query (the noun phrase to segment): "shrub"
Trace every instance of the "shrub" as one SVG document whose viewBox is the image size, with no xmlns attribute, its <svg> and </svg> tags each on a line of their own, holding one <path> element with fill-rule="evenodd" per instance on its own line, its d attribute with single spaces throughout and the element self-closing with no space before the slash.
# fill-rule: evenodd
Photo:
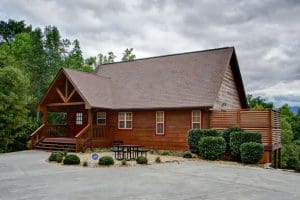
<svg viewBox="0 0 300 200">
<path fill-rule="evenodd" d="M 258 132 L 244 132 L 244 142 L 249 142 L 262 143 L 261 140 L 261 134 Z"/>
<path fill-rule="evenodd" d="M 125 159 L 121 161 L 122 166 L 123 165 L 127 165 L 127 161 Z"/>
<path fill-rule="evenodd" d="M 84 161 L 83 164 L 84 167 L 87 167 L 88 166 L 88 162 L 86 161 Z"/>
<path fill-rule="evenodd" d="M 192 154 L 189 152 L 187 151 L 183 153 L 183 158 L 192 158 Z"/>
<path fill-rule="evenodd" d="M 169 152 L 167 151 L 163 151 L 161 154 L 161 155 L 168 156 L 169 154 Z"/>
<path fill-rule="evenodd" d="M 101 165 L 108 165 L 106 166 L 110 165 L 113 165 L 114 163 L 114 161 L 112 157 L 110 156 L 104 156 L 100 158 L 99 159 L 98 164 Z"/>
<path fill-rule="evenodd" d="M 255 142 L 247 142 L 245 143 L 244 143 L 240 146 L 241 160 L 244 163 L 253 164 L 258 163 L 261 159 L 263 155 L 264 151 L 264 148 L 262 144 Z"/>
<path fill-rule="evenodd" d="M 198 146 L 199 150 L 201 156 L 209 160 L 215 160 L 221 158 L 225 153 L 226 144 L 224 138 L 220 137 L 208 136 L 209 137 L 204 137 L 200 139 Z"/>
<path fill-rule="evenodd" d="M 57 151 L 53 151 L 49 157 L 48 160 L 51 161 L 55 161 L 59 163 L 63 160 L 64 154 L 63 152 Z"/>
<path fill-rule="evenodd" d="M 235 159 L 239 159 L 240 157 L 240 148 L 241 144 L 245 143 L 244 142 L 244 132 L 242 131 L 239 131 L 235 132 L 231 132 L 230 135 L 230 146 L 231 154 Z"/>
<path fill-rule="evenodd" d="M 143 156 L 140 156 L 136 158 L 136 163 L 139 164 L 147 164 L 148 162 L 147 158 Z"/>
<path fill-rule="evenodd" d="M 231 127 L 230 127 L 224 130 L 222 134 L 222 136 L 224 139 L 226 143 L 226 153 L 230 153 L 230 133 L 239 131 L 243 131 L 244 130 L 238 127 L 233 127 L 235 126 Z"/>
<path fill-rule="evenodd" d="M 161 161 L 160 157 L 156 157 L 155 162 L 157 163 L 161 163 Z"/>
<path fill-rule="evenodd" d="M 80 159 L 77 155 L 73 154 L 68 154 L 63 161 L 64 164 L 67 165 L 76 165 L 80 164 Z"/>
<path fill-rule="evenodd" d="M 238 131 L 234 132 L 231 132 L 230 135 L 230 146 L 231 154 L 234 158 L 239 160 L 240 158 L 240 146 L 244 143 L 248 142 L 252 142 L 261 143 L 261 134 L 257 132 L 251 132 Z"/>
<path fill-rule="evenodd" d="M 192 153 L 197 153 L 198 155 L 198 144 L 200 140 L 202 137 L 211 136 L 218 136 L 220 135 L 218 131 L 213 129 L 190 129 L 188 133 L 188 141 L 189 147 Z"/>
<path fill-rule="evenodd" d="M 290 169 L 294 169 L 299 171 L 300 169 L 300 147 L 292 143 L 291 144 L 283 145 L 281 155 L 282 155 L 281 166 L 283 168 Z"/>
</svg>

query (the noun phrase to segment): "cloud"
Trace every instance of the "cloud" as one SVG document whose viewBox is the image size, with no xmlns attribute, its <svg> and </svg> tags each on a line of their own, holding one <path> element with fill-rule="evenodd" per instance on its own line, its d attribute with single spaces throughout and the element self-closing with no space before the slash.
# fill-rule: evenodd
<svg viewBox="0 0 300 200">
<path fill-rule="evenodd" d="M 34 26 L 56 25 L 64 38 L 79 39 L 85 57 L 94 56 L 101 52 L 115 51 L 119 59 L 124 49 L 130 47 L 134 48 L 138 58 L 152 56 L 214 48 L 225 46 L 235 46 L 247 92 L 262 95 L 277 102 L 288 101 L 292 104 L 299 104 L 300 100 L 299 94 L 300 88 L 295 84 L 300 78 L 300 27 L 299 23 L 300 15 L 300 1 L 294 0 L 268 0 L 264 1 L 258 0 L 249 1 L 229 0 L 220 0 L 216 1 L 206 0 L 199 1 L 193 0 L 182 1 L 178 0 L 149 0 L 145 1 L 93 0 L 68 0 L 64 1 L 52 0 L 21 1 L 13 0 L 1 0 L 0 5 L 0 17 L 5 20 L 11 18 L 20 20 L 22 19 Z M 285 94 L 281 91 L 291 91 Z"/>
</svg>

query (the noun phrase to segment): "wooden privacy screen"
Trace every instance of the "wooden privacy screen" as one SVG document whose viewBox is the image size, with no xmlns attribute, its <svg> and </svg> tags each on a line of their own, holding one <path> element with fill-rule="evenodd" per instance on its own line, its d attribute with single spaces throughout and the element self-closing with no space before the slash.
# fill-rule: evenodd
<svg viewBox="0 0 300 200">
<path fill-rule="evenodd" d="M 265 146 L 271 150 L 277 149 L 281 147 L 281 139 L 280 135 L 281 131 L 280 122 L 280 113 L 277 111 L 269 109 L 271 110 L 235 110 L 217 111 L 213 111 L 211 115 L 211 120 L 210 127 L 219 130 L 223 130 L 231 126 L 237 126 L 242 128 L 247 131 L 256 132 L 260 132 L 262 135 L 262 141 Z"/>
</svg>

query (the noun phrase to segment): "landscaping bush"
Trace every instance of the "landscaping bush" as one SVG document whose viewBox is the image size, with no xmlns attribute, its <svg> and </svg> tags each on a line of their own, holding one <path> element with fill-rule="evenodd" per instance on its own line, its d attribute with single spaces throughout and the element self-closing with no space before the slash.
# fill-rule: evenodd
<svg viewBox="0 0 300 200">
<path fill-rule="evenodd" d="M 244 163 L 253 164 L 258 163 L 261 159 L 263 155 L 264 151 L 264 148 L 262 144 L 255 142 L 245 142 L 247 143 L 243 143 L 240 147 L 241 161 Z"/>
<path fill-rule="evenodd" d="M 252 142 L 261 143 L 261 134 L 257 132 L 249 132 L 242 131 L 238 131 L 234 132 L 231 132 L 230 135 L 230 148 L 232 157 L 238 160 L 240 159 L 240 146 L 244 143 L 248 142 Z"/>
<path fill-rule="evenodd" d="M 242 131 L 244 130 L 238 127 L 233 127 L 235 126 L 231 127 L 228 128 L 223 131 L 222 136 L 224 139 L 226 143 L 226 153 L 230 153 L 230 133 L 235 132 Z"/>
<path fill-rule="evenodd" d="M 192 154 L 189 152 L 187 151 L 183 153 L 183 158 L 192 158 Z"/>
<path fill-rule="evenodd" d="M 240 147 L 244 142 L 244 133 L 246 132 L 242 131 L 238 131 L 236 132 L 231 132 L 230 135 L 230 146 L 231 154 L 235 159 L 239 159 L 240 157 Z"/>
<path fill-rule="evenodd" d="M 104 156 L 100 158 L 99 159 L 98 164 L 101 165 L 108 165 L 106 166 L 110 165 L 113 165 L 114 163 L 114 161 L 112 157 L 110 156 Z"/>
<path fill-rule="evenodd" d="M 48 160 L 51 161 L 55 161 L 59 163 L 63 160 L 64 154 L 63 152 L 57 151 L 53 151 L 49 157 Z"/>
<path fill-rule="evenodd" d="M 66 165 L 76 165 L 80 164 L 80 159 L 77 155 L 73 154 L 69 154 L 64 158 L 63 163 Z"/>
<path fill-rule="evenodd" d="M 88 162 L 86 161 L 84 161 L 83 164 L 84 167 L 87 167 L 88 166 Z"/>
<path fill-rule="evenodd" d="M 122 166 L 123 165 L 127 165 L 127 161 L 125 159 L 121 161 Z"/>
<path fill-rule="evenodd" d="M 160 157 L 156 157 L 155 162 L 157 163 L 161 163 L 161 161 Z"/>
<path fill-rule="evenodd" d="M 225 153 L 226 144 L 224 138 L 220 137 L 208 136 L 209 137 L 204 137 L 200 139 L 198 146 L 200 155 L 205 158 L 209 160 L 215 160 L 221 158 Z"/>
<path fill-rule="evenodd" d="M 244 142 L 251 142 L 262 143 L 261 140 L 261 134 L 258 132 L 244 132 Z"/>
<path fill-rule="evenodd" d="M 190 129 L 188 133 L 188 141 L 189 147 L 192 153 L 199 153 L 198 150 L 198 144 L 200 140 L 202 137 L 211 136 L 220 136 L 219 132 L 217 130 L 211 129 Z"/>
<path fill-rule="evenodd" d="M 136 163 L 139 164 L 147 164 L 148 162 L 147 158 L 143 156 L 140 156 L 136 158 Z"/>
</svg>

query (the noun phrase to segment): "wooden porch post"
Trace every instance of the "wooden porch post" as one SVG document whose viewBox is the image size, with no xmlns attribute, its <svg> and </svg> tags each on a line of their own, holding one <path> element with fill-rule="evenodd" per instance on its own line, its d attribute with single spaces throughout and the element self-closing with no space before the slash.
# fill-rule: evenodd
<svg viewBox="0 0 300 200">
<path fill-rule="evenodd" d="M 92 125 L 93 122 L 92 109 L 88 109 L 88 123 L 90 127 L 90 131 L 89 134 L 90 140 L 93 136 L 93 123 Z M 90 149 L 91 147 L 91 142 L 90 144 Z"/>
<path fill-rule="evenodd" d="M 43 122 L 44 126 L 43 135 L 45 138 L 47 135 L 47 117 L 48 113 L 47 108 L 46 106 L 43 110 Z"/>
</svg>

